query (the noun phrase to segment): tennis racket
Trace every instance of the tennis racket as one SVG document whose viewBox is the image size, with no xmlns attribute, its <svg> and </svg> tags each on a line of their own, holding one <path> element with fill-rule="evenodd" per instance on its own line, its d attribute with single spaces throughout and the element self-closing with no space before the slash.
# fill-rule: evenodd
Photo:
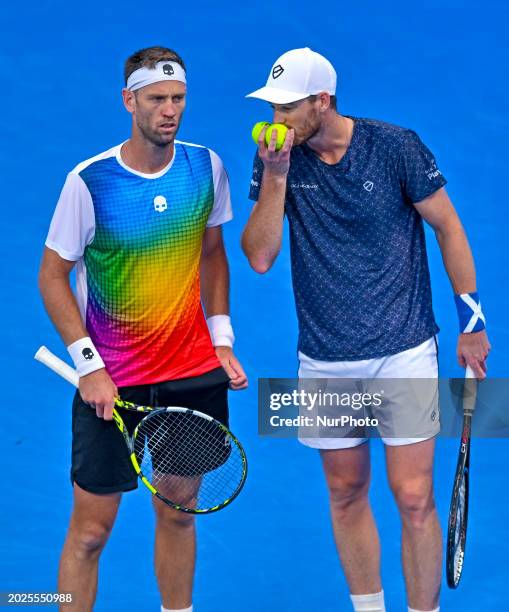
<svg viewBox="0 0 509 612">
<path fill-rule="evenodd" d="M 468 513 L 469 491 L 470 452 L 471 424 L 472 416 L 475 408 L 477 392 L 477 381 L 471 368 L 467 366 L 463 390 L 463 426 L 460 446 L 449 513 L 447 538 L 446 567 L 447 583 L 450 588 L 454 589 L 458 586 L 463 568 L 466 542 Z"/>
<path fill-rule="evenodd" d="M 157 408 L 138 405 L 116 398 L 113 418 L 126 443 L 134 470 L 145 486 L 159 499 L 176 510 L 194 514 L 212 513 L 226 507 L 237 497 L 245 482 L 247 474 L 247 459 L 241 444 L 228 428 L 215 419 L 199 411 L 178 407 Z M 75 370 L 43 346 L 37 351 L 35 358 L 78 388 L 79 376 Z M 117 408 L 130 411 L 146 413 L 131 436 Z"/>
</svg>

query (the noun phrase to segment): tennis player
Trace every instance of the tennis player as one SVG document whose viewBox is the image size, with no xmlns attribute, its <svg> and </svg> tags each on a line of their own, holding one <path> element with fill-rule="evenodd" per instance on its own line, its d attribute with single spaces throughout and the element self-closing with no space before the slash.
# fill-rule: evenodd
<svg viewBox="0 0 509 612">
<path fill-rule="evenodd" d="M 289 223 L 293 283 L 299 326 L 299 378 L 436 378 L 438 374 L 436 335 L 439 331 L 433 314 L 423 219 L 434 228 L 461 318 L 457 352 L 460 365 L 470 364 L 479 378 L 485 378 L 485 360 L 490 349 L 476 285 L 475 267 L 465 233 L 443 185 L 447 184 L 433 156 L 414 131 L 378 121 L 340 115 L 336 106 L 336 73 L 329 60 L 308 48 L 292 50 L 276 59 L 265 86 L 248 95 L 271 103 L 274 121 L 289 127 L 284 146 L 276 153 L 275 131 L 268 147 L 264 143 L 265 130 L 261 133 L 252 176 L 250 198 L 256 201 L 241 242 L 251 265 L 258 273 L 268 272 L 280 251 L 285 214 Z M 420 402 L 420 406 L 390 406 L 395 421 L 410 409 L 420 428 L 412 438 L 385 438 L 388 478 L 402 519 L 402 555 L 409 611 L 438 611 L 442 556 L 441 534 L 434 502 L 432 476 L 434 439 L 440 428 L 435 402 Z M 302 439 L 304 443 L 320 450 L 329 491 L 333 527 L 337 548 L 350 589 L 354 611 L 382 612 L 385 608 L 380 573 L 380 542 L 368 499 L 370 460 L 366 438 Z"/>
<path fill-rule="evenodd" d="M 40 272 L 40 287 L 46 308 L 69 351 L 80 376 L 79 390 L 73 402 L 72 479 L 74 490 L 74 507 L 60 565 L 58 590 L 74 594 L 72 608 L 91 611 L 96 596 L 98 560 L 114 524 L 122 493 L 136 488 L 138 482 L 123 441 L 111 419 L 115 395 L 139 404 L 192 407 L 228 424 L 227 389 L 245 389 L 248 380 L 232 351 L 234 337 L 229 315 L 229 273 L 220 225 L 232 219 L 229 184 L 221 159 L 208 148 L 175 140 L 186 104 L 186 74 L 184 62 L 174 50 L 155 46 L 135 53 L 126 60 L 123 102 L 132 119 L 131 137 L 127 141 L 78 165 L 67 177 L 50 226 Z M 169 508 L 154 497 L 156 520 L 155 567 L 164 610 L 191 612 L 195 553 L 194 517 Z M 123 417 L 132 429 L 143 415 L 125 413 Z M 76 264 L 76 296 L 72 293 L 68 276 Z"/>
</svg>

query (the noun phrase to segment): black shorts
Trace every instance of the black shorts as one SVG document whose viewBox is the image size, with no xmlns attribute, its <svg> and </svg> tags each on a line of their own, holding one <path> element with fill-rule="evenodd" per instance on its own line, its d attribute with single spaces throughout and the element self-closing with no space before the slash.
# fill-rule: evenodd
<svg viewBox="0 0 509 612">
<path fill-rule="evenodd" d="M 72 453 L 71 480 L 87 491 L 100 494 L 128 491 L 137 488 L 138 479 L 130 460 L 129 453 L 122 435 L 113 421 L 106 421 L 96 416 L 95 410 L 83 402 L 77 391 L 73 403 L 72 430 Z M 229 378 L 223 368 L 219 368 L 197 377 L 152 384 L 119 388 L 119 394 L 122 399 L 138 404 L 160 407 L 177 406 L 194 409 L 211 416 L 228 427 L 228 412 L 227 393 L 229 385 Z M 130 434 L 145 414 L 122 410 L 121 416 Z"/>
</svg>

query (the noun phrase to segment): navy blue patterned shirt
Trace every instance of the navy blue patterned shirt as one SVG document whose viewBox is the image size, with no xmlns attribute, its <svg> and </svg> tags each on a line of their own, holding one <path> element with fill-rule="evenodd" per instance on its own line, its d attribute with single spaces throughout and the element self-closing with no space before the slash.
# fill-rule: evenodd
<svg viewBox="0 0 509 612">
<path fill-rule="evenodd" d="M 371 359 L 394 354 L 418 345 L 438 332 L 432 309 L 431 290 L 423 223 L 414 205 L 446 184 L 432 154 L 413 131 L 379 121 L 352 117 L 354 126 L 351 142 L 343 158 L 335 165 L 326 164 L 305 144 L 292 148 L 284 212 L 289 220 L 292 276 L 299 326 L 299 350 L 312 359 L 331 361 Z M 249 198 L 258 200 L 264 165 L 256 154 Z"/>
</svg>

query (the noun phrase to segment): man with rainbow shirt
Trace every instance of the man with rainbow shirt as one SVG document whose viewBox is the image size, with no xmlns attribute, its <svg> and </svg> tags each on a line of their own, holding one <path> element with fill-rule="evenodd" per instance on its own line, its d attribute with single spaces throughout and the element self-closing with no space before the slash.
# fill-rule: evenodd
<svg viewBox="0 0 509 612">
<path fill-rule="evenodd" d="M 232 218 L 228 179 L 220 158 L 208 148 L 175 140 L 187 99 L 185 64 L 177 53 L 164 47 L 151 47 L 134 53 L 126 62 L 123 101 L 132 118 L 131 139 L 78 165 L 69 173 L 53 216 L 42 261 L 39 282 L 46 309 L 70 353 L 81 379 L 73 404 L 72 479 L 74 491 L 74 508 L 60 564 L 58 591 L 74 593 L 69 609 L 92 610 L 96 596 L 98 560 L 114 524 L 122 493 L 137 487 L 137 479 L 112 418 L 115 395 L 139 404 L 159 406 L 174 405 L 192 407 L 228 424 L 227 390 L 247 387 L 247 378 L 232 351 L 234 337 L 228 313 L 228 267 L 220 226 Z M 156 521 L 155 567 L 164 610 L 192 612 L 192 588 L 195 560 L 195 534 L 193 516 L 177 512 L 154 498 Z M 134 428 L 142 415 L 125 414 L 126 426 Z M 69 274 L 76 264 L 76 296 L 70 288 Z"/>
</svg>

